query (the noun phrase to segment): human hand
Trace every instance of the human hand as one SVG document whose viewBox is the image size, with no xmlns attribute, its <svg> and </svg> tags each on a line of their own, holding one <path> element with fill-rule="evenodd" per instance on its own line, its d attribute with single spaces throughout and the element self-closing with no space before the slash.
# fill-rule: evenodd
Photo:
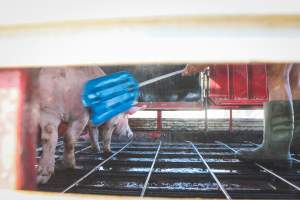
<svg viewBox="0 0 300 200">
<path fill-rule="evenodd" d="M 189 76 L 202 71 L 209 65 L 203 64 L 187 64 L 185 67 L 183 73 L 182 71 L 182 76 Z"/>
</svg>

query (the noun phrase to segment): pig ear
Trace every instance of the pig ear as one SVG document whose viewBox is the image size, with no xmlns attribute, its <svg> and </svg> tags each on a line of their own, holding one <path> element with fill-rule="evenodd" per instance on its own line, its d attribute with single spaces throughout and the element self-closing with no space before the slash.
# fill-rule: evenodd
<svg viewBox="0 0 300 200">
<path fill-rule="evenodd" d="M 127 114 L 132 115 L 137 112 L 137 111 L 146 109 L 148 107 L 145 105 L 141 105 L 143 106 L 135 106 L 131 107 L 127 112 L 124 113 Z"/>
</svg>

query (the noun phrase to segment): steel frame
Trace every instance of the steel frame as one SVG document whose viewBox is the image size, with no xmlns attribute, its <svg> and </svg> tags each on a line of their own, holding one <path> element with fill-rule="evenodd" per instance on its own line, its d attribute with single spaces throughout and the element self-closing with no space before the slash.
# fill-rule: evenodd
<svg viewBox="0 0 300 200">
<path fill-rule="evenodd" d="M 178 143 L 174 144 L 166 143 L 162 144 L 158 152 L 158 143 L 132 143 L 131 146 L 120 152 L 118 156 L 110 161 L 100 169 L 95 171 L 92 176 L 86 179 L 75 188 L 71 192 L 90 194 L 107 194 L 130 195 L 140 196 L 141 192 L 145 185 L 145 181 L 151 172 L 145 196 L 190 197 L 207 197 L 222 198 L 224 194 L 220 190 L 203 161 L 199 159 L 199 155 L 189 143 Z M 226 147 L 216 143 L 196 143 L 195 146 L 213 172 L 222 183 L 224 188 L 229 192 L 231 198 L 297 198 L 300 192 L 291 187 L 286 187 L 285 184 L 275 180 L 272 175 L 261 168 L 257 166 L 252 166 L 240 161 L 235 161 L 234 152 Z M 95 166 L 99 164 L 99 159 L 103 160 L 102 155 L 90 150 L 76 155 L 78 164 L 84 167 L 73 170 L 63 171 L 58 170 L 53 178 L 46 185 L 38 186 L 42 191 L 61 191 L 69 185 L 88 173 Z M 291 172 L 282 171 L 282 177 L 287 180 L 299 181 L 299 173 L 295 172 L 297 168 L 298 163 Z M 112 143 L 112 150 L 116 151 L 123 147 L 126 143 Z M 76 148 L 82 149 L 89 142 L 80 142 Z M 251 147 L 251 144 L 243 143 L 241 147 Z M 154 162 L 154 157 L 159 152 L 157 157 Z M 248 180 L 246 184 L 244 180 Z M 151 171 L 151 166 L 154 166 Z"/>
</svg>

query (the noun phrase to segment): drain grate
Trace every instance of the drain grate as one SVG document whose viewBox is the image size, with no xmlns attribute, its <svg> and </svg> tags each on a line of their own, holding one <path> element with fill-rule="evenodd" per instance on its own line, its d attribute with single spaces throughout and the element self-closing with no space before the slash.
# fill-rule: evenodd
<svg viewBox="0 0 300 200">
<path fill-rule="evenodd" d="M 216 141 L 213 143 L 140 143 L 134 142 L 126 144 L 124 143 L 112 143 L 112 150 L 114 155 L 109 158 L 104 158 L 102 154 L 97 154 L 89 147 L 89 143 L 83 141 L 79 141 L 76 146 L 76 159 L 78 165 L 83 168 L 71 170 L 56 170 L 54 175 L 47 184 L 39 185 L 39 190 L 48 191 L 84 193 L 87 194 L 111 194 L 144 196 L 181 197 L 188 197 L 233 198 L 258 198 L 281 199 L 285 198 L 294 199 L 300 199 L 300 163 L 298 155 L 294 155 L 293 168 L 288 170 L 273 169 L 258 163 L 245 163 L 235 158 L 234 151 L 243 148 L 255 148 L 255 144 L 245 142 L 241 144 L 227 144 Z M 63 150 L 63 145 L 57 146 L 57 162 L 60 162 Z M 42 149 L 38 149 L 39 154 Z"/>
</svg>

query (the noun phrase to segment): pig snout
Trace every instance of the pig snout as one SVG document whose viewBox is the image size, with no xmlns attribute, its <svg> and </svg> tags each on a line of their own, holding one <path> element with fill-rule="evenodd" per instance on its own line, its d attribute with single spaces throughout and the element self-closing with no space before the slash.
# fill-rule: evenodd
<svg viewBox="0 0 300 200">
<path fill-rule="evenodd" d="M 133 133 L 129 125 L 128 120 L 128 115 L 124 113 L 121 113 L 114 121 L 116 126 L 115 127 L 114 133 L 118 138 L 122 140 L 123 139 L 128 140 L 133 138 Z"/>
<path fill-rule="evenodd" d="M 131 140 L 133 137 L 133 133 L 130 128 L 131 127 L 126 127 L 128 128 L 125 128 L 117 130 L 116 136 L 120 139 L 123 140 Z"/>
<path fill-rule="evenodd" d="M 133 137 L 133 133 L 130 128 L 128 130 L 127 128 L 126 135 L 127 137 L 130 141 Z"/>
</svg>

